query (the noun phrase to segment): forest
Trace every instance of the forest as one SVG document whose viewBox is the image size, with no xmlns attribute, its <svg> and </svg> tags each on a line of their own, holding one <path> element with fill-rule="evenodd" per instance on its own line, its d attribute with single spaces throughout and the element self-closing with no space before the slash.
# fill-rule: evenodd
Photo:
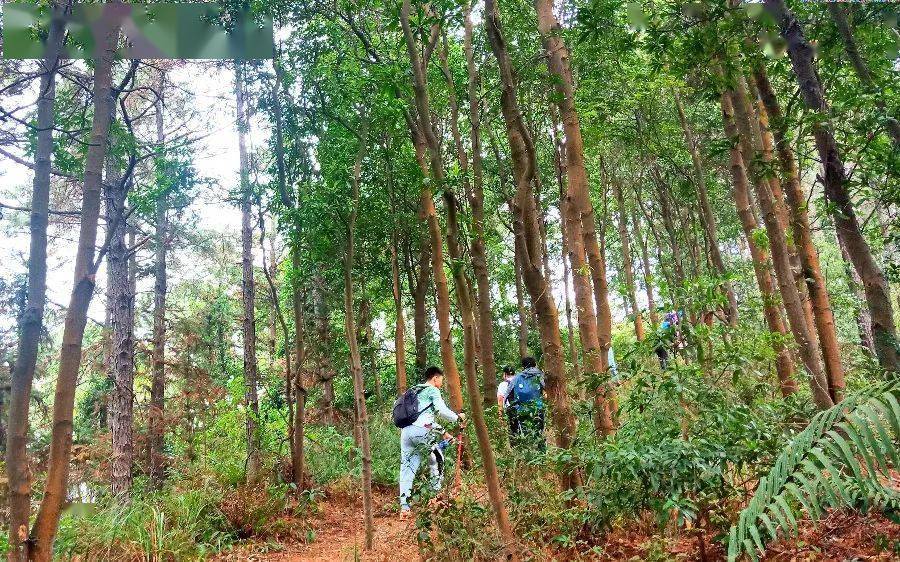
<svg viewBox="0 0 900 562">
<path fill-rule="evenodd" d="M 115 25 L 98 37 L 94 59 L 67 58 L 77 40 L 56 17 L 32 31 L 46 46 L 44 59 L 0 59 L 0 547 L 10 561 L 339 560 L 896 560 L 900 555 L 900 13 L 896 3 L 781 0 L 313 0 L 227 1 L 221 11 L 274 21 L 274 50 L 268 60 L 123 59 L 124 30 Z M 48 14 L 71 11 L 74 0 L 37 1 Z M 411 396 L 414 422 L 396 422 Z"/>
</svg>

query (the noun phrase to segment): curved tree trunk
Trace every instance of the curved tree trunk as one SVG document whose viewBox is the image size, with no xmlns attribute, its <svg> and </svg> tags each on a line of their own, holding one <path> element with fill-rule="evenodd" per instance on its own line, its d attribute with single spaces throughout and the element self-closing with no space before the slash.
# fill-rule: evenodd
<svg viewBox="0 0 900 562">
<path fill-rule="evenodd" d="M 471 260 L 477 288 L 477 323 L 479 342 L 479 360 L 483 369 L 484 385 L 484 402 L 486 406 L 495 404 L 497 385 L 496 375 L 497 371 L 494 352 L 494 336 L 489 277 L 485 241 L 483 170 L 481 151 L 480 118 L 480 107 L 478 91 L 478 76 L 475 64 L 473 48 L 473 25 L 471 19 L 471 2 L 466 2 L 464 10 L 464 47 L 467 65 L 469 107 L 470 137 L 472 156 L 472 189 L 469 199 L 472 216 Z"/>
<path fill-rule="evenodd" d="M 374 521 L 372 499 L 372 458 L 361 356 L 357 340 L 357 330 L 354 317 L 353 273 L 355 253 L 355 226 L 359 205 L 359 186 L 362 163 L 366 150 L 368 131 L 368 122 L 364 117 L 360 136 L 360 145 L 356 155 L 351 182 L 352 188 L 352 206 L 347 226 L 346 252 L 344 258 L 344 299 L 345 335 L 348 343 L 350 359 L 350 369 L 354 388 L 355 424 L 362 455 L 362 488 L 366 549 L 372 549 L 374 533 Z"/>
<path fill-rule="evenodd" d="M 537 317 L 543 354 L 544 369 L 547 375 L 547 398 L 552 407 L 552 417 L 557 433 L 557 445 L 564 450 L 571 447 L 575 437 L 575 422 L 566 388 L 566 372 L 559 327 L 558 311 L 542 269 L 540 234 L 532 187 L 532 182 L 536 169 L 536 157 L 529 133 L 524 125 L 516 96 L 516 80 L 506 45 L 495 0 L 485 0 L 485 25 L 490 47 L 498 63 L 501 82 L 501 108 L 510 148 L 516 191 L 511 207 L 513 214 L 513 228 L 519 265 Z M 565 466 L 558 472 L 562 489 L 573 489 L 580 485 L 580 475 L 572 466 Z"/>
<path fill-rule="evenodd" d="M 885 114 L 885 127 L 891 138 L 896 148 L 900 149 L 900 122 L 894 116 L 887 113 L 887 109 L 880 91 L 865 60 L 859 51 L 852 30 L 850 22 L 845 10 L 853 11 L 853 5 L 836 2 L 827 2 L 826 6 L 837 28 L 839 34 L 844 45 L 844 49 L 856 74 L 863 85 L 874 97 L 874 104 L 879 111 Z"/>
<path fill-rule="evenodd" d="M 732 191 L 737 211 L 751 256 L 755 274 L 762 298 L 764 315 L 769 331 L 775 334 L 776 370 L 782 396 L 787 396 L 797 391 L 797 384 L 794 378 L 794 366 L 790 351 L 783 342 L 789 335 L 783 320 L 772 278 L 771 265 L 765 251 L 756 244 L 754 235 L 758 225 L 751 206 L 747 175 L 740 149 L 735 141 L 730 148 L 730 163 L 733 186 Z M 739 134 L 734 119 L 734 113 L 730 96 L 727 92 L 721 95 L 721 105 L 726 135 L 731 139 L 736 139 Z"/>
<path fill-rule="evenodd" d="M 694 174 L 694 180 L 697 190 L 701 221 L 709 244 L 709 254 L 714 270 L 718 275 L 723 277 L 727 274 L 718 241 L 716 220 L 710 205 L 706 183 L 706 176 L 697 146 L 697 140 L 685 114 L 682 102 L 677 90 L 673 91 L 680 122 L 683 132 L 686 146 L 691 156 Z M 736 327 L 738 310 L 735 294 L 730 282 L 725 281 L 723 285 L 728 303 L 727 317 L 730 326 Z"/>
<path fill-rule="evenodd" d="M 751 116 L 752 112 L 743 76 L 736 77 L 736 87 L 730 94 L 743 153 L 752 155 L 748 167 L 756 191 L 757 201 L 760 206 L 772 255 L 773 266 L 792 334 L 798 346 L 800 356 L 810 374 L 810 382 L 814 401 L 819 408 L 827 408 L 835 404 L 830 396 L 828 382 L 821 356 L 813 338 L 812 326 L 808 326 L 806 316 L 790 265 L 790 257 L 786 235 L 779 219 L 775 201 L 770 184 L 758 164 L 764 158 L 758 130 L 754 129 Z"/>
<path fill-rule="evenodd" d="M 431 239 L 432 262 L 437 304 L 436 309 L 439 327 L 442 364 L 448 387 L 451 408 L 459 412 L 463 406 L 461 383 L 453 345 L 450 317 L 451 309 L 449 286 L 444 268 L 443 241 L 440 223 L 434 203 L 431 182 L 424 184 L 421 194 L 421 208 L 426 218 Z M 419 164 L 423 172 L 435 184 L 442 187 L 445 181 L 439 142 L 431 122 L 431 111 L 425 69 L 419 56 L 418 45 L 410 25 L 410 1 L 405 0 L 400 11 L 400 21 L 412 67 L 416 122 L 410 121 L 411 130 Z M 425 155 L 427 149 L 427 166 Z"/>
<path fill-rule="evenodd" d="M 119 25 L 113 22 L 100 39 L 101 56 L 95 63 L 93 89 L 94 111 L 84 172 L 83 194 L 78 246 L 75 261 L 73 288 L 66 314 L 54 402 L 49 461 L 44 493 L 32 531 L 34 541 L 30 555 L 33 559 L 43 562 L 51 559 L 61 511 L 66 498 L 66 489 L 72 444 L 74 400 L 82 354 L 82 341 L 87 319 L 87 312 L 94 293 L 96 272 L 95 253 L 101 197 L 103 167 L 106 155 L 110 122 L 115 101 L 111 85 L 113 58 L 119 35 Z"/>
<path fill-rule="evenodd" d="M 768 123 L 770 118 L 790 214 L 790 225 L 802 268 L 801 273 L 807 287 L 825 368 L 829 381 L 829 392 L 834 402 L 841 401 L 845 383 L 834 319 L 831 306 L 809 222 L 806 198 L 800 183 L 798 166 L 787 137 L 786 127 L 776 95 L 770 83 L 764 67 L 757 65 L 753 73 L 759 94 L 764 107 L 759 116 Z"/>
<path fill-rule="evenodd" d="M 820 160 L 823 164 L 825 196 L 831 205 L 837 236 L 842 239 L 848 250 L 854 267 L 862 279 L 867 303 L 872 320 L 876 352 L 880 363 L 883 368 L 894 373 L 900 372 L 900 357 L 889 287 L 883 272 L 875 261 L 868 243 L 860 227 L 846 183 L 846 176 L 842 159 L 829 119 L 830 110 L 826 101 L 823 86 L 815 66 L 813 48 L 806 39 L 799 22 L 782 0 L 765 0 L 765 5 L 774 18 L 787 42 L 787 50 L 805 105 L 818 115 L 811 126 Z"/>
<path fill-rule="evenodd" d="M 53 19 L 49 29 L 46 47 L 46 56 L 41 62 L 41 74 L 37 104 L 35 162 L 31 201 L 30 230 L 31 234 L 27 278 L 27 298 L 25 308 L 18 321 L 18 337 L 16 359 L 10 374 L 10 396 L 7 433 L 6 464 L 9 492 L 9 561 L 19 562 L 28 558 L 28 529 L 31 506 L 31 480 L 27 451 L 29 410 L 32 387 L 43 328 L 43 318 L 46 296 L 47 258 L 47 237 L 53 145 L 53 130 L 55 123 L 54 105 L 56 94 L 56 72 L 64 34 L 62 20 Z M 57 8 L 62 11 L 68 10 L 72 2 L 66 0 Z"/>
<path fill-rule="evenodd" d="M 623 190 L 620 181 L 615 178 L 612 182 L 614 194 L 618 205 L 618 228 L 621 246 L 627 298 L 634 320 L 635 334 L 638 341 L 643 341 L 645 333 L 641 313 L 637 300 L 636 290 L 627 223 L 627 218 Z"/>
<path fill-rule="evenodd" d="M 586 315 L 597 324 L 598 351 L 599 357 L 595 360 L 589 358 L 590 335 L 585 343 L 585 333 L 581 334 L 586 366 L 592 362 L 601 367 L 597 373 L 605 372 L 607 364 L 607 355 L 611 342 L 611 314 L 609 308 L 605 261 L 600 249 L 596 234 L 596 220 L 589 190 L 587 173 L 584 162 L 584 150 L 580 124 L 574 101 L 574 87 L 568 49 L 561 35 L 561 28 L 553 11 L 553 0 L 535 0 L 538 28 L 549 70 L 552 75 L 557 97 L 557 103 L 566 141 L 566 170 L 568 182 L 568 215 L 581 222 L 579 232 L 588 260 L 597 312 L 594 315 L 594 307 L 584 308 L 579 303 L 579 326 L 583 325 L 580 316 Z M 615 432 L 614 413 L 616 409 L 615 392 L 611 385 L 604 385 L 597 390 L 595 398 L 595 427 L 603 436 Z M 570 260 L 577 243 L 573 238 L 574 234 L 569 230 Z M 573 271 L 578 272 L 578 263 L 572 259 L 571 263 Z M 576 273 L 573 283 L 577 289 L 580 279 Z"/>
<path fill-rule="evenodd" d="M 638 241 L 641 251 L 641 257 L 645 289 L 648 303 L 649 317 L 651 325 L 654 329 L 659 325 L 659 320 L 655 300 L 653 288 L 653 280 L 646 241 L 642 236 L 640 226 L 640 220 L 636 208 L 633 208 L 632 219 L 634 238 Z"/>
</svg>

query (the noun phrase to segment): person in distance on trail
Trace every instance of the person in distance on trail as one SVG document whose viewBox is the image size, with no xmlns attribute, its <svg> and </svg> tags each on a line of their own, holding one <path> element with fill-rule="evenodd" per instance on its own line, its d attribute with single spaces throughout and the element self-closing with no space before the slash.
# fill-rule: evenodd
<svg viewBox="0 0 900 562">
<path fill-rule="evenodd" d="M 510 435 L 519 433 L 518 423 L 518 419 L 513 409 L 509 407 L 510 405 L 507 399 L 507 396 L 510 384 L 515 374 L 515 372 L 512 366 L 507 365 L 503 367 L 503 379 L 498 385 L 497 393 L 498 415 L 501 419 L 506 416 L 509 428 Z"/>
<path fill-rule="evenodd" d="M 445 403 L 440 392 L 443 382 L 443 372 L 439 367 L 431 366 L 424 371 L 424 382 L 409 389 L 395 402 L 393 415 L 395 425 L 401 428 L 400 440 L 401 450 L 401 458 L 399 478 L 399 497 L 401 509 L 401 519 L 410 516 L 409 503 L 414 480 L 421 463 L 423 456 L 427 456 L 431 488 L 436 492 L 440 490 L 443 467 L 442 447 L 436 447 L 442 436 L 445 443 L 453 438 L 437 422 L 437 418 L 452 422 L 465 422 L 466 414 L 453 412 Z"/>
<path fill-rule="evenodd" d="M 534 357 L 524 357 L 521 363 L 523 370 L 513 377 L 506 392 L 506 401 L 508 405 L 507 413 L 518 420 L 514 428 L 511 424 L 511 441 L 514 447 L 534 447 L 541 451 L 545 450 L 545 442 L 543 433 L 545 413 L 543 394 L 545 386 L 545 375 L 536 365 Z"/>
</svg>

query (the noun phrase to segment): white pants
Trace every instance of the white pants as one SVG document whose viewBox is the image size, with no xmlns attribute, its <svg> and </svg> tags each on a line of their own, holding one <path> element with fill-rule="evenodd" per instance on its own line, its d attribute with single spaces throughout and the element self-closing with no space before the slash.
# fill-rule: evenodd
<svg viewBox="0 0 900 562">
<path fill-rule="evenodd" d="M 431 488 L 436 492 L 440 490 L 443 470 L 443 455 L 433 447 L 437 437 L 431 430 L 417 426 L 407 426 L 401 430 L 401 459 L 399 477 L 400 503 L 402 508 L 408 508 L 414 480 L 423 456 L 427 456 Z"/>
</svg>

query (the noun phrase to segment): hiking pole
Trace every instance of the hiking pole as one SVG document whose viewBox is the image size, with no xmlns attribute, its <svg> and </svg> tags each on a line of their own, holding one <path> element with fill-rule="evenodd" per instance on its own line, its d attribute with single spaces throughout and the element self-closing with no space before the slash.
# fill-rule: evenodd
<svg viewBox="0 0 900 562">
<path fill-rule="evenodd" d="M 461 486 L 461 479 L 462 459 L 463 455 L 465 422 L 459 424 L 459 432 L 456 438 L 457 444 L 457 454 L 453 490 L 451 498 L 457 495 Z"/>
</svg>

